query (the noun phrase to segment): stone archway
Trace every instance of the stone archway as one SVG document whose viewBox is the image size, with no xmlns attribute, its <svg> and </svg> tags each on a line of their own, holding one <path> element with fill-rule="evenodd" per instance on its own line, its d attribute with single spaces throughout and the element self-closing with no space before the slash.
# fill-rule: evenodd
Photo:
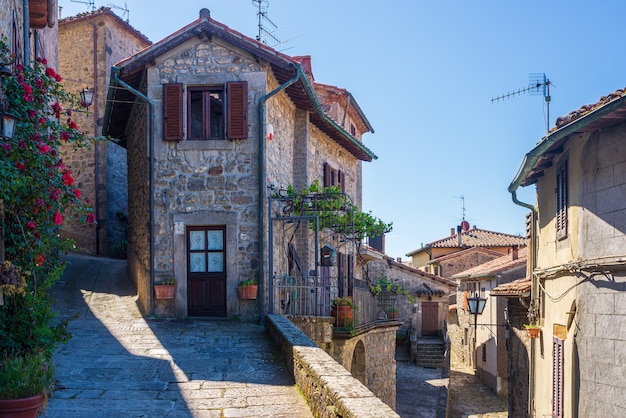
<svg viewBox="0 0 626 418">
<path fill-rule="evenodd" d="M 364 346 L 363 341 L 359 340 L 356 345 L 353 352 L 352 357 L 351 367 L 350 371 L 353 376 L 362 383 L 367 386 L 366 361 L 365 347 Z"/>
</svg>

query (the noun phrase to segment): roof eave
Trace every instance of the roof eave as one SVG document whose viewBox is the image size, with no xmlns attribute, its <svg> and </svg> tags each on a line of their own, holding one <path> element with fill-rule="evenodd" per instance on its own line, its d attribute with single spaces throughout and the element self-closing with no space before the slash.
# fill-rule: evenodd
<svg viewBox="0 0 626 418">
<path fill-rule="evenodd" d="M 528 153 L 524 157 L 522 164 L 515 177 L 508 188 L 509 193 L 514 193 L 520 186 L 524 186 L 525 181 L 535 166 L 539 158 L 545 154 L 559 141 L 564 139 L 580 130 L 582 128 L 598 120 L 604 116 L 620 108 L 626 106 L 626 97 L 620 97 L 592 111 L 576 120 L 545 136 L 539 144 Z"/>
</svg>

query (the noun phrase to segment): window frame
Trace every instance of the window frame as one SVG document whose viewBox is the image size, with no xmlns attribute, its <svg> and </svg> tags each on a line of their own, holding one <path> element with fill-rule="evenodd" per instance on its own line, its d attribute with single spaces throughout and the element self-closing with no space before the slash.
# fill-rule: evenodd
<svg viewBox="0 0 626 418">
<path fill-rule="evenodd" d="M 186 116 L 187 132 L 186 139 L 191 141 L 206 140 L 222 140 L 226 139 L 227 112 L 226 95 L 226 89 L 224 85 L 189 85 L 186 90 L 187 118 Z M 214 136 L 211 129 L 212 123 L 212 111 L 213 107 L 211 100 L 214 93 L 220 94 L 222 98 L 221 111 L 221 134 Z M 199 110 L 201 114 L 201 136 L 192 136 L 192 126 L 194 121 L 192 117 L 192 110 L 195 110 L 192 104 L 193 94 L 201 93 L 201 110 Z"/>
</svg>

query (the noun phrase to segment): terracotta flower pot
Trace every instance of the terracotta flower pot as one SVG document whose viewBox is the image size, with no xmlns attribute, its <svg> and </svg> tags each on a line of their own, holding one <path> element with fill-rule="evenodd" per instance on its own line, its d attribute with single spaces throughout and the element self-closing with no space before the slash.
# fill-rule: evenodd
<svg viewBox="0 0 626 418">
<path fill-rule="evenodd" d="M 540 328 L 527 328 L 527 331 L 530 338 L 538 338 L 540 333 Z"/>
<path fill-rule="evenodd" d="M 250 285 L 238 286 L 237 289 L 239 299 L 255 300 L 257 298 L 258 290 L 258 285 L 254 285 L 248 284 Z"/>
<path fill-rule="evenodd" d="M 353 324 L 353 311 L 351 305 L 336 305 L 336 327 L 351 327 Z"/>
<path fill-rule="evenodd" d="M 173 299 L 175 294 L 175 285 L 154 285 L 155 295 L 156 295 L 156 299 Z"/>
<path fill-rule="evenodd" d="M 33 418 L 37 417 L 37 412 L 43 401 L 43 397 L 42 394 L 27 398 L 4 400 L 0 399 L 0 418 Z"/>
</svg>

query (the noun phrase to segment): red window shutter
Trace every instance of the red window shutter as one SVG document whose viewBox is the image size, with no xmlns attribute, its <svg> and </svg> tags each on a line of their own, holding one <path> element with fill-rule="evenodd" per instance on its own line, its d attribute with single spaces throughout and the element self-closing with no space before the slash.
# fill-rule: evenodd
<svg viewBox="0 0 626 418">
<path fill-rule="evenodd" d="M 177 141 L 183 139 L 183 129 L 182 102 L 183 84 L 165 84 L 163 92 L 164 124 L 164 140 L 172 140 Z"/>
<path fill-rule="evenodd" d="M 332 169 L 328 163 L 324 163 L 323 168 L 323 187 L 329 187 L 331 186 L 332 176 L 332 172 L 331 174 Z"/>
<path fill-rule="evenodd" d="M 468 304 L 468 291 L 464 291 L 463 294 L 463 307 L 466 311 L 467 310 L 469 309 Z"/>
<path fill-rule="evenodd" d="M 227 83 L 227 116 L 228 120 L 227 131 L 227 139 L 248 139 L 248 86 L 246 81 L 241 82 L 233 82 Z"/>
</svg>

